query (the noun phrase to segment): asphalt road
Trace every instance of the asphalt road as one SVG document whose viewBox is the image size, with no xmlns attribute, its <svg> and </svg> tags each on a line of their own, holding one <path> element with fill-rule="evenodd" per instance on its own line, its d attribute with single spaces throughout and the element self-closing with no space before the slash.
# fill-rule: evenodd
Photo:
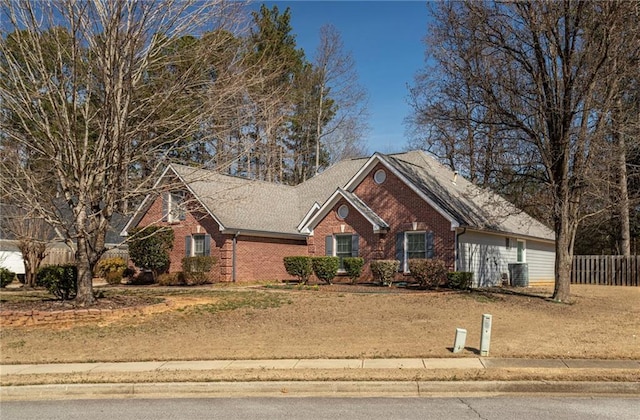
<svg viewBox="0 0 640 420">
<path fill-rule="evenodd" d="M 334 420 L 343 418 L 356 420 L 385 419 L 484 419 L 488 420 L 499 419 L 539 420 L 544 419 L 582 420 L 587 419 L 637 419 L 640 412 L 640 398 L 619 398 L 599 397 L 595 398 L 557 397 L 542 397 L 420 398 L 246 398 L 121 399 L 1 402 L 0 407 L 0 420 L 37 419 L 97 419 L 137 420 L 180 419 L 226 419 L 230 420 L 249 419 L 327 419 Z"/>
</svg>

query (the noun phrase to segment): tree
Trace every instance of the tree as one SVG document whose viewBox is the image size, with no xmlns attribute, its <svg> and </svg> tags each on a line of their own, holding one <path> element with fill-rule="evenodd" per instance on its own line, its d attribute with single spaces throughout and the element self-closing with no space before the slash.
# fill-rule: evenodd
<svg viewBox="0 0 640 420">
<path fill-rule="evenodd" d="M 25 268 L 25 287 L 36 287 L 36 276 L 41 265 L 48 254 L 48 243 L 56 238 L 56 234 L 53 228 L 44 220 L 24 213 L 15 206 L 11 206 L 4 203 L 0 208 L 0 214 L 2 219 L 0 222 L 0 228 L 5 236 L 12 238 L 17 241 L 17 246 L 22 255 L 23 261 Z"/>
<path fill-rule="evenodd" d="M 367 154 L 366 146 L 363 142 L 363 138 L 368 129 L 368 94 L 359 82 L 356 68 L 356 64 L 351 52 L 345 50 L 340 33 L 333 25 L 324 25 L 320 30 L 320 41 L 312 61 L 318 74 L 318 83 L 320 90 L 323 94 L 319 97 L 318 116 L 319 121 L 322 116 L 321 112 L 323 103 L 330 101 L 335 107 L 334 114 L 325 126 L 316 125 L 317 151 L 323 145 L 329 156 L 330 163 L 334 163 L 340 160 L 351 157 L 360 157 Z M 315 169 L 316 175 L 320 169 L 318 158 L 317 152 Z"/>
<path fill-rule="evenodd" d="M 552 297 L 558 301 L 566 301 L 570 295 L 570 276 L 575 237 L 582 214 L 583 197 L 589 186 L 588 178 L 589 168 L 600 165 L 598 150 L 605 136 L 607 121 L 616 102 L 616 94 L 626 75 L 638 71 L 633 65 L 633 56 L 617 47 L 623 43 L 638 45 L 638 31 L 624 31 L 625 25 L 637 17 L 638 11 L 634 4 L 620 1 L 605 2 L 551 1 L 496 3 L 467 1 L 439 4 L 432 14 L 434 22 L 429 39 L 432 51 L 440 51 L 434 57 L 438 64 L 447 68 L 447 79 L 442 85 L 432 79 L 433 86 L 448 87 L 434 91 L 445 98 L 452 92 L 478 112 L 466 112 L 461 115 L 483 129 L 492 136 L 491 144 L 506 144 L 505 153 L 511 154 L 510 167 L 523 177 L 535 177 L 547 188 L 551 206 L 549 211 L 556 236 L 555 289 Z M 429 127 L 432 120 L 429 116 L 422 123 Z M 469 95 L 461 90 L 469 87 Z"/>
<path fill-rule="evenodd" d="M 311 89 L 306 90 L 312 95 L 309 99 L 307 108 L 310 119 L 309 124 L 316 131 L 312 133 L 311 145 L 314 153 L 314 175 L 324 166 L 332 161 L 322 162 L 323 155 L 334 155 L 326 157 L 334 161 L 360 154 L 365 151 L 361 139 L 366 130 L 367 102 L 367 93 L 359 83 L 354 60 L 350 52 L 345 51 L 341 36 L 337 29 L 331 25 L 325 25 L 320 28 L 320 41 L 314 56 L 309 77 Z"/>
<path fill-rule="evenodd" d="M 252 12 L 254 24 L 250 37 L 250 48 L 248 52 L 248 59 L 259 76 L 260 83 L 253 86 L 249 92 L 254 108 L 255 122 L 251 133 L 257 141 L 254 155 L 255 177 L 269 181 L 282 181 L 284 177 L 284 140 L 286 136 L 288 122 L 292 107 L 291 93 L 293 89 L 293 81 L 302 69 L 304 53 L 297 48 L 290 21 L 291 15 L 289 7 L 281 14 L 277 6 L 270 9 L 263 4 L 258 12 Z"/>
<path fill-rule="evenodd" d="M 228 82 L 226 90 L 238 90 L 244 83 L 243 79 L 212 80 L 211 75 L 203 71 L 198 56 L 209 56 L 211 51 L 226 48 L 225 29 L 236 30 L 240 5 L 220 0 L 202 2 L 161 0 L 154 2 L 60 0 L 47 2 L 3 0 L 2 7 L 3 24 L 0 40 L 0 142 L 0 177 L 13 182 L 2 182 L 2 197 L 13 197 L 20 205 L 61 232 L 69 245 L 74 247 L 79 279 L 76 301 L 83 306 L 93 304 L 92 271 L 105 249 L 105 234 L 113 214 L 129 200 L 136 200 L 151 189 L 158 168 L 188 140 L 207 141 L 201 131 L 203 119 L 216 101 L 206 97 L 208 88 Z M 205 29 L 212 32 L 206 43 L 198 43 L 188 49 L 193 56 L 181 66 L 167 60 L 168 53 L 184 35 L 201 35 Z M 189 99 L 204 104 L 176 114 L 162 113 L 163 109 L 173 104 L 185 104 Z M 146 89 L 153 75 L 171 70 L 161 89 Z"/>
</svg>

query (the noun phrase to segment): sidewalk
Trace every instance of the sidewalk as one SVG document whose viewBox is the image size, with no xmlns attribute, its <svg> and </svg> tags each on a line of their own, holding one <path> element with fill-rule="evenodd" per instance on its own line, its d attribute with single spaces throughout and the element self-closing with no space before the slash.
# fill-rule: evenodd
<svg viewBox="0 0 640 420">
<path fill-rule="evenodd" d="M 404 359 L 285 359 L 263 360 L 225 360 L 191 361 L 124 362 L 69 363 L 49 364 L 0 365 L 0 376 L 10 375 L 84 373 L 175 371 L 261 369 L 275 370 L 280 369 L 486 369 L 499 368 L 503 369 L 514 368 L 557 369 L 638 369 L 640 374 L 640 360 L 605 360 L 583 359 L 521 359 L 474 357 L 472 358 L 426 358 Z"/>
<path fill-rule="evenodd" d="M 130 398 L 300 397 L 443 397 L 548 394 L 581 396 L 612 395 L 640 398 L 640 360 L 514 359 L 474 357 L 468 358 L 363 359 L 314 359 L 234 360 L 79 363 L 0 365 L 0 376 L 19 375 L 74 374 L 78 373 L 107 374 L 154 372 L 193 372 L 211 370 L 228 371 L 249 370 L 261 372 L 265 371 L 331 369 L 347 370 L 376 369 L 459 369 L 461 373 L 465 370 L 516 369 L 552 369 L 556 370 L 613 369 L 638 370 L 638 380 L 630 382 L 521 380 L 517 381 L 460 381 L 452 380 L 430 381 L 419 380 L 389 381 L 291 380 L 259 380 L 245 381 L 169 382 L 149 383 L 132 381 L 127 383 L 102 383 L 0 386 L 0 401 L 69 399 Z"/>
</svg>

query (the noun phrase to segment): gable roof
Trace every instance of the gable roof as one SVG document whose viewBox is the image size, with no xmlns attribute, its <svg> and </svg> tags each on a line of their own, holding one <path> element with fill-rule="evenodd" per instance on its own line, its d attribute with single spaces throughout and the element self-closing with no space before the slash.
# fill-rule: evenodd
<svg viewBox="0 0 640 420">
<path fill-rule="evenodd" d="M 452 219 L 454 225 L 485 231 L 525 236 L 549 240 L 554 240 L 555 236 L 553 231 L 493 191 L 479 187 L 460 176 L 456 176 L 454 172 L 423 151 L 413 151 L 395 155 L 385 155 L 377 154 L 372 156 L 390 168 L 423 197 L 427 197 L 429 202 L 445 216 Z M 375 165 L 371 161 L 371 169 Z"/>
<path fill-rule="evenodd" d="M 314 213 L 301 231 L 307 233 L 311 232 L 310 226 L 316 226 L 337 203 L 342 198 L 344 199 L 363 216 L 366 220 L 372 224 L 373 231 L 377 232 L 388 229 L 389 225 L 357 196 L 354 192 L 347 191 L 341 188 L 338 188 L 318 211 Z"/>
<path fill-rule="evenodd" d="M 337 163 L 309 180 L 296 186 L 290 186 L 236 177 L 181 165 L 171 164 L 155 185 L 159 185 L 163 177 L 175 174 L 202 206 L 220 225 L 220 229 L 228 233 L 251 232 L 265 235 L 306 236 L 337 201 L 342 196 L 367 219 L 371 222 L 375 230 L 388 228 L 387 223 L 353 193 L 356 186 L 380 163 L 386 167 L 429 204 L 451 222 L 452 229 L 459 226 L 473 229 L 525 236 L 549 240 L 554 240 L 553 231 L 514 206 L 506 200 L 493 192 L 478 187 L 459 176 L 454 183 L 454 172 L 423 151 L 414 151 L 387 155 L 376 153 L 368 158 L 347 159 Z M 136 225 L 153 200 L 146 199 L 134 215 L 127 226 Z"/>
</svg>

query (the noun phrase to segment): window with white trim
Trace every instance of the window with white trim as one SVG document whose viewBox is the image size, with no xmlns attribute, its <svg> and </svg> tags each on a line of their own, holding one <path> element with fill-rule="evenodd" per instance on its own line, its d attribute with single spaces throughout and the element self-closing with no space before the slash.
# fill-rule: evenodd
<svg viewBox="0 0 640 420">
<path fill-rule="evenodd" d="M 343 272 L 344 267 L 343 261 L 345 257 L 357 257 L 359 252 L 359 235 L 355 234 L 338 234 L 334 235 L 328 236 L 325 239 L 325 255 L 330 256 L 337 256 L 340 260 L 339 270 Z"/>
<path fill-rule="evenodd" d="M 406 232 L 406 249 L 405 247 L 407 260 L 409 259 L 422 258 L 422 259 L 426 258 L 426 247 L 425 232 Z"/>
<path fill-rule="evenodd" d="M 210 235 L 204 234 L 194 234 L 185 237 L 185 256 L 189 257 L 198 256 L 210 256 L 211 239 Z"/>
<path fill-rule="evenodd" d="M 163 193 L 163 221 L 166 221 L 170 223 L 181 221 L 186 219 L 186 213 L 184 207 L 184 194 L 181 192 L 172 192 L 168 193 Z"/>
<path fill-rule="evenodd" d="M 405 232 L 399 232 L 396 236 L 396 259 L 400 261 L 400 271 L 408 272 L 408 260 L 414 258 L 435 258 L 434 237 L 434 233 L 429 231 L 407 231 Z"/>
</svg>

